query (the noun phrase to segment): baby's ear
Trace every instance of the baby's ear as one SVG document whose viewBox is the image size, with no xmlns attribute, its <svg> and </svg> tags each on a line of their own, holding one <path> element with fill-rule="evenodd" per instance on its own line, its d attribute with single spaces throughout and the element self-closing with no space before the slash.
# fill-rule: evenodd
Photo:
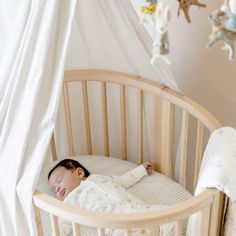
<svg viewBox="0 0 236 236">
<path fill-rule="evenodd" d="M 81 179 L 85 177 L 85 174 L 82 168 L 78 167 L 76 170 L 76 174 L 80 177 L 78 178 L 82 178 Z"/>
</svg>

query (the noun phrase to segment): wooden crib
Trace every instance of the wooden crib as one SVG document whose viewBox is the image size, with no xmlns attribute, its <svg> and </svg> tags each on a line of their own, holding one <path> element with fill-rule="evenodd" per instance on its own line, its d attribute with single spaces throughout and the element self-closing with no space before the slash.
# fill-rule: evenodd
<svg viewBox="0 0 236 236">
<path fill-rule="evenodd" d="M 148 159 L 152 161 L 156 170 L 178 182 L 190 191 L 194 191 L 197 181 L 204 149 L 210 134 L 222 125 L 208 111 L 198 104 L 185 96 L 158 83 L 135 76 L 123 73 L 99 70 L 75 70 L 65 72 L 63 87 L 63 98 L 69 148 L 69 156 L 77 155 L 75 140 L 73 136 L 72 111 L 70 105 L 69 87 L 78 82 L 81 88 L 81 97 L 83 105 L 83 116 L 87 154 L 95 156 L 93 133 L 91 122 L 91 113 L 89 87 L 91 83 L 98 83 L 101 104 L 102 120 L 101 126 L 103 130 L 102 142 L 103 156 L 110 156 L 111 152 L 109 123 L 112 116 L 108 107 L 110 85 L 115 85 L 119 100 L 119 105 L 116 110 L 120 119 L 120 155 L 122 160 L 130 160 L 130 155 L 128 150 L 129 140 L 133 136 L 127 134 L 128 126 L 127 118 L 128 114 L 127 106 L 129 93 L 135 92 L 136 122 L 137 131 L 135 135 L 137 139 L 135 162 L 142 163 L 146 160 L 145 147 L 147 132 L 145 128 L 145 122 L 153 122 L 152 127 L 152 136 L 148 141 L 153 142 L 153 150 Z M 93 212 L 78 208 L 64 203 L 44 193 L 36 191 L 33 198 L 36 216 L 36 222 L 40 221 L 39 209 L 50 213 L 54 236 L 59 234 L 58 218 L 62 217 L 72 222 L 74 235 L 80 235 L 80 225 L 92 226 L 97 228 L 98 235 L 105 235 L 105 228 L 121 228 L 126 230 L 126 235 L 131 235 L 131 228 L 149 227 L 152 231 L 152 235 L 158 235 L 160 225 L 174 222 L 175 228 L 175 235 L 183 235 L 182 228 L 183 220 L 196 212 L 201 212 L 201 222 L 199 236 L 210 235 L 220 235 L 223 215 L 224 201 L 224 195 L 215 189 L 209 189 L 199 195 L 167 208 L 147 213 L 127 214 L 117 214 Z M 57 159 L 55 140 L 52 136 L 51 147 L 53 160 Z M 151 114 L 155 117 L 150 121 L 146 107 L 150 105 L 150 101 L 153 102 Z M 38 227 L 39 236 L 43 234 L 39 222 Z M 180 167 L 177 171 L 174 166 L 178 161 Z"/>
</svg>

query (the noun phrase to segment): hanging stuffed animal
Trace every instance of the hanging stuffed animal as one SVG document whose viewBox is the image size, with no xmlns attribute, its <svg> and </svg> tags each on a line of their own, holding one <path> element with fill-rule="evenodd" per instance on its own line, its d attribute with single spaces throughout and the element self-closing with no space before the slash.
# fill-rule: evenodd
<svg viewBox="0 0 236 236">
<path fill-rule="evenodd" d="M 143 6 L 141 6 L 141 12 L 145 14 L 153 14 L 155 12 L 157 3 L 157 0 L 146 0 L 146 4 Z"/>
<path fill-rule="evenodd" d="M 191 21 L 189 14 L 189 10 L 190 6 L 194 5 L 200 7 L 198 8 L 202 7 L 205 8 L 206 6 L 206 4 L 201 3 L 197 0 L 178 0 L 179 4 L 178 13 L 177 12 L 178 17 L 180 14 L 180 10 L 182 10 L 184 13 L 186 19 L 189 24 Z"/>
<path fill-rule="evenodd" d="M 141 11 L 142 15 L 140 21 L 140 23 L 148 23 L 152 25 L 154 24 L 154 18 L 153 14 L 155 13 L 157 5 L 157 0 L 145 0 L 144 4 L 141 7 Z"/>
<path fill-rule="evenodd" d="M 234 43 L 236 39 L 236 14 L 232 13 L 229 7 L 228 2 L 226 2 L 221 8 L 220 10 L 216 10 L 212 12 L 212 13 L 209 17 L 212 27 L 212 32 L 210 36 L 209 35 L 209 40 L 207 45 L 207 49 L 213 46 L 213 44 L 219 40 L 223 40 L 225 45 L 224 45 L 223 49 L 228 50 L 229 50 L 229 58 L 231 61 L 234 57 Z"/>
<path fill-rule="evenodd" d="M 168 64 L 170 64 L 170 62 L 164 55 L 168 54 L 169 52 L 168 30 L 168 24 L 171 18 L 170 6 L 165 6 L 161 3 L 159 3 L 156 10 L 155 15 L 155 20 L 156 36 L 155 40 L 153 44 L 153 56 L 150 63 L 154 64 L 158 58 L 162 59 Z"/>
</svg>

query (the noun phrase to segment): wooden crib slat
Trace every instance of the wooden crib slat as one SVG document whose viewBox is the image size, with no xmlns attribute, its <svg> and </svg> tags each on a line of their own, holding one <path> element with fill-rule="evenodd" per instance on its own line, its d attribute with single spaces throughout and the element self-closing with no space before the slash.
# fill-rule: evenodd
<svg viewBox="0 0 236 236">
<path fill-rule="evenodd" d="M 39 208 L 34 205 L 35 218 L 37 227 L 38 236 L 43 236 L 43 232 L 42 223 L 41 219 L 40 208 Z"/>
<path fill-rule="evenodd" d="M 219 192 L 219 191 L 215 193 L 214 201 L 211 208 L 209 228 L 209 236 L 221 235 L 221 231 L 223 223 L 222 218 L 223 220 L 223 215 L 225 214 L 225 210 L 227 207 L 227 200 L 224 198 L 226 198 L 223 192 Z"/>
<path fill-rule="evenodd" d="M 156 225 L 154 225 L 151 229 L 151 235 L 154 236 L 158 236 L 159 234 L 159 230 L 158 230 Z M 158 228 L 159 228 L 159 227 L 158 226 Z"/>
<path fill-rule="evenodd" d="M 209 228 L 210 213 L 211 205 L 208 206 L 202 209 L 201 214 L 201 223 L 200 230 L 201 228 L 199 235 L 197 236 L 208 236 Z"/>
<path fill-rule="evenodd" d="M 162 99 L 162 122 L 161 141 L 161 156 L 162 158 L 161 163 L 162 163 L 161 168 L 161 172 L 166 175 L 172 178 L 172 160 L 173 140 L 173 118 L 174 108 L 173 104 L 168 101 L 164 99 Z"/>
<path fill-rule="evenodd" d="M 68 87 L 68 83 L 66 82 L 64 82 L 63 90 L 63 94 L 64 106 L 66 122 L 67 132 L 68 139 L 69 151 L 69 155 L 73 156 L 75 155 L 73 139 L 72 132 L 72 130 L 71 115 L 69 102 Z"/>
<path fill-rule="evenodd" d="M 132 232 L 131 229 L 127 229 L 126 232 L 126 236 L 132 236 Z"/>
<path fill-rule="evenodd" d="M 83 81 L 82 82 L 83 100 L 84 109 L 84 113 L 85 125 L 86 130 L 87 148 L 88 154 L 91 155 L 93 154 L 92 145 L 91 130 L 90 121 L 89 106 L 88 97 L 88 93 L 87 82 Z"/>
<path fill-rule="evenodd" d="M 58 219 L 55 215 L 51 215 L 50 213 L 50 217 L 52 228 L 52 235 L 55 236 L 60 236 L 60 232 L 58 223 Z"/>
<path fill-rule="evenodd" d="M 176 221 L 175 224 L 175 236 L 182 236 L 183 234 L 183 222 L 181 219 L 180 221 Z"/>
<path fill-rule="evenodd" d="M 109 141 L 108 124 L 108 119 L 107 102 L 107 95 L 106 84 L 105 82 L 101 82 L 102 84 L 102 101 L 103 113 L 103 117 L 104 133 L 104 155 L 106 156 L 110 156 L 109 145 Z"/>
<path fill-rule="evenodd" d="M 153 134 L 152 137 L 155 150 L 154 148 L 154 150 L 151 161 L 152 161 L 154 169 L 157 171 L 160 171 L 161 169 L 161 138 L 162 118 L 160 114 L 162 114 L 162 100 L 160 97 L 156 96 L 155 95 L 154 106 L 154 112 L 153 132 L 152 130 Z"/>
<path fill-rule="evenodd" d="M 203 135 L 204 127 L 201 121 L 198 120 L 197 127 L 196 147 L 195 155 L 194 172 L 194 190 L 195 188 L 198 180 L 198 176 L 201 163 L 203 151 Z"/>
<path fill-rule="evenodd" d="M 98 236 L 105 236 L 105 230 L 102 228 L 97 228 Z"/>
<path fill-rule="evenodd" d="M 80 236 L 80 225 L 76 224 L 77 223 L 72 223 L 73 235 L 74 236 Z"/>
<path fill-rule="evenodd" d="M 139 156 L 140 164 L 144 162 L 143 151 L 143 105 L 144 101 L 143 103 L 144 96 L 143 91 L 140 91 L 139 101 L 138 118 L 138 142 L 139 152 Z"/>
<path fill-rule="evenodd" d="M 121 125 L 122 141 L 122 160 L 127 160 L 127 141 L 126 124 L 126 114 L 125 97 L 125 86 L 121 85 L 120 88 L 120 99 L 121 115 Z"/>
<path fill-rule="evenodd" d="M 186 187 L 186 174 L 187 156 L 187 148 L 188 132 L 189 114 L 186 110 L 183 110 L 182 119 L 181 139 L 180 156 L 180 184 Z"/>
</svg>

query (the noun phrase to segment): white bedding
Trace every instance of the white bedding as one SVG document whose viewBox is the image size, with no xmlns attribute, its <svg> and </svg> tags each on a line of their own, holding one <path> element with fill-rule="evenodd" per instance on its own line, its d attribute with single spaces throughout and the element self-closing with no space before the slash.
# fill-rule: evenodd
<svg viewBox="0 0 236 236">
<path fill-rule="evenodd" d="M 178 202 L 184 201 L 192 196 L 187 190 L 177 183 L 173 181 L 167 177 L 159 173 L 155 172 L 150 176 L 147 176 L 137 183 L 128 189 L 142 200 L 149 204 L 155 204 L 172 205 Z M 107 175 L 118 175 L 123 174 L 138 165 L 127 161 L 123 161 L 116 158 L 99 156 L 79 156 L 72 158 L 79 161 L 83 165 L 92 173 Z M 47 181 L 47 176 L 50 169 L 58 162 L 51 162 L 44 165 L 40 176 L 38 184 L 37 189 L 53 196 L 54 196 L 53 192 L 49 188 Z M 43 213 L 42 221 L 44 233 L 46 235 L 50 235 L 51 229 L 48 215 L 45 213 Z M 83 235 L 89 236 L 93 234 L 90 228 L 83 227 Z"/>
<path fill-rule="evenodd" d="M 215 188 L 225 193 L 229 198 L 229 202 L 226 213 L 225 220 L 225 225 L 223 225 L 223 235 L 227 236 L 231 236 L 236 235 L 236 170 L 236 129 L 229 127 L 224 127 L 214 131 L 211 136 L 208 142 L 203 158 L 202 162 L 198 181 L 195 193 L 195 195 L 199 194 L 208 188 Z M 194 222 L 198 220 L 197 216 L 193 216 L 190 221 L 188 229 L 190 236 L 192 235 L 192 231 L 197 232 L 193 225 L 198 225 Z"/>
</svg>

